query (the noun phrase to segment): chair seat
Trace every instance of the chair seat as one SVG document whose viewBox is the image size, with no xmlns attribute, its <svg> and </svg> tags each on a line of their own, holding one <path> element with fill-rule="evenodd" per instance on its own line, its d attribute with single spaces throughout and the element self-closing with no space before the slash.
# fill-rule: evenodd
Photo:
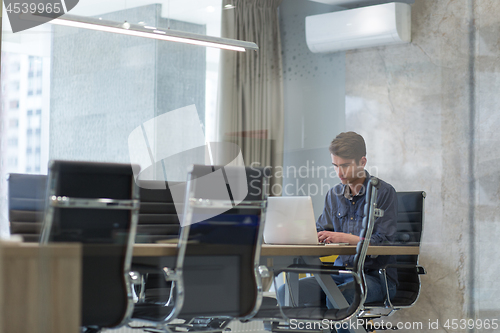
<svg viewBox="0 0 500 333">
<path fill-rule="evenodd" d="M 274 307 L 278 306 L 278 303 L 276 298 L 272 297 L 263 297 L 260 309 L 265 309 Z"/>
<path fill-rule="evenodd" d="M 145 292 L 144 303 L 163 303 L 163 304 L 167 303 L 170 297 L 170 295 L 171 291 L 169 287 L 164 287 L 166 288 L 147 288 Z"/>
<path fill-rule="evenodd" d="M 144 303 L 137 303 L 134 307 L 132 318 L 134 319 L 138 319 L 159 322 L 165 320 L 169 316 L 173 309 L 173 306 L 160 304 Z"/>
</svg>

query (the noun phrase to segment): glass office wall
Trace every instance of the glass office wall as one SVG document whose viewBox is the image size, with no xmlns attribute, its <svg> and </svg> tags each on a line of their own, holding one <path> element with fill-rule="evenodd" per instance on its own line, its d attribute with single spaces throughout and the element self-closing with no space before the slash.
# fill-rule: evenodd
<svg viewBox="0 0 500 333">
<path fill-rule="evenodd" d="M 189 119 L 175 118 L 182 131 L 171 135 L 162 133 L 162 137 L 172 144 L 194 140 L 190 134 L 202 128 L 209 139 L 214 135 L 210 130 L 214 121 L 217 91 L 219 51 L 203 47 L 81 29 L 46 24 L 13 34 L 8 17 L 4 14 L 2 30 L 2 89 L 0 175 L 1 215 L 0 230 L 3 235 L 8 234 L 7 179 L 10 173 L 46 174 L 48 159 L 61 159 L 118 162 L 130 163 L 128 138 L 132 131 L 149 120 L 177 109 L 192 105 L 196 108 L 199 120 L 195 125 Z M 220 35 L 221 0 L 200 1 L 194 0 L 149 2 L 145 1 L 91 1 L 80 2 L 70 13 L 75 15 L 97 17 L 107 20 L 153 26 L 216 36 Z M 169 180 L 183 180 L 185 176 L 183 171 L 165 165 Z"/>
</svg>

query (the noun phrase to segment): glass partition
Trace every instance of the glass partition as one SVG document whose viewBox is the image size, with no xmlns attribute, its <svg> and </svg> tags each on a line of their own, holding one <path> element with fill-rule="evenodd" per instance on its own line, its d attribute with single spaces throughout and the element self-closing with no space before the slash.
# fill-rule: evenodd
<svg viewBox="0 0 500 333">
<path fill-rule="evenodd" d="M 192 132 L 201 130 L 208 139 L 213 138 L 218 76 L 219 50 L 198 46 L 54 25 L 48 23 L 13 34 L 8 17 L 5 12 L 2 27 L 1 81 L 2 85 L 0 191 L 0 230 L 3 236 L 8 234 L 8 208 L 7 178 L 10 173 L 33 174 L 47 174 L 47 162 L 51 159 L 130 163 L 128 139 L 133 130 L 144 128 L 144 123 L 168 112 L 194 105 L 199 121 L 192 122 L 192 116 L 184 119 L 180 113 L 175 118 L 177 130 L 173 133 L 163 132 L 156 126 L 151 134 L 173 145 L 194 140 Z M 159 1 L 113 1 L 99 2 L 93 0 L 80 2 L 69 14 L 196 33 L 218 37 L 220 33 L 221 0 Z M 167 166 L 162 166 L 161 174 L 172 180 L 185 180 L 185 173 Z"/>
</svg>

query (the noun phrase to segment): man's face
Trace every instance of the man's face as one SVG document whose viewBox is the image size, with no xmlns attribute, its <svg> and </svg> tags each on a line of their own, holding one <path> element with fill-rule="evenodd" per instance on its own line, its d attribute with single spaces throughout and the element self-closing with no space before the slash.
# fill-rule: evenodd
<svg viewBox="0 0 500 333">
<path fill-rule="evenodd" d="M 358 163 L 356 163 L 355 159 L 345 159 L 335 155 L 331 154 L 332 163 L 337 174 L 343 184 L 348 184 L 353 183 L 357 180 L 365 177 L 364 168 L 366 164 L 366 157 L 362 157 Z"/>
</svg>

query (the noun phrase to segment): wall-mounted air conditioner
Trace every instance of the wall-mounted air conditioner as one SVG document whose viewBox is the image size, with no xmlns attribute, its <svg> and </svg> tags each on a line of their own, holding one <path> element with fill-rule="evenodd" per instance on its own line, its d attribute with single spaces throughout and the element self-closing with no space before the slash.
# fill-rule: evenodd
<svg viewBox="0 0 500 333">
<path fill-rule="evenodd" d="M 411 41 L 411 5 L 404 3 L 393 2 L 384 4 L 334 12 L 306 17 L 306 41 L 309 48 L 314 53 L 339 51 L 392 44 L 407 43 Z"/>
</svg>

